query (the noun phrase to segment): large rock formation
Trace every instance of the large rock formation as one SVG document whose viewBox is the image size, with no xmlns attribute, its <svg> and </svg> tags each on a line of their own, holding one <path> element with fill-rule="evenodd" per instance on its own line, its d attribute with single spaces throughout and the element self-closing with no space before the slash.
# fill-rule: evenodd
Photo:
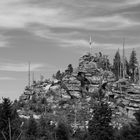
<svg viewBox="0 0 140 140">
<path fill-rule="evenodd" d="M 75 109 L 80 112 L 82 110 L 89 110 L 91 102 L 98 102 L 102 100 L 109 103 L 113 111 L 113 119 L 112 124 L 117 127 L 119 127 L 131 120 L 134 119 L 133 113 L 140 108 L 140 90 L 137 86 L 137 90 L 133 85 L 133 88 L 129 82 L 124 83 L 125 80 L 120 80 L 116 82 L 114 75 L 109 68 L 108 59 L 100 54 L 95 56 L 90 54 L 86 54 L 79 59 L 79 66 L 74 69 L 72 73 L 67 72 L 61 80 L 52 79 L 52 81 L 48 80 L 35 82 L 29 87 L 26 88 L 23 95 L 19 98 L 27 100 L 25 104 L 31 105 L 34 110 L 41 110 L 42 112 L 46 111 L 45 105 L 47 105 L 49 111 L 55 116 L 70 114 Z M 47 104 L 41 103 L 44 97 L 46 100 Z M 33 99 L 37 99 L 36 103 L 31 103 L 35 100 Z M 40 107 L 39 109 L 35 107 L 33 107 L 39 105 Z M 86 111 L 87 116 L 91 113 Z M 28 107 L 28 112 L 31 107 Z"/>
</svg>

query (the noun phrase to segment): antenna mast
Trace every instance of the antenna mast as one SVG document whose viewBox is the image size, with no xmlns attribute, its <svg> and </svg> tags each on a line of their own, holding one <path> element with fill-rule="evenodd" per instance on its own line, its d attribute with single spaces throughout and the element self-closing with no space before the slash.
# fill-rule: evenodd
<svg viewBox="0 0 140 140">
<path fill-rule="evenodd" d="M 124 49 L 125 45 L 125 38 L 123 38 L 123 78 L 125 78 L 125 47 Z"/>
<path fill-rule="evenodd" d="M 89 42 L 90 48 L 89 52 L 91 55 L 92 49 L 92 38 L 90 34 L 90 38 Z"/>
<path fill-rule="evenodd" d="M 139 66 L 139 86 L 140 84 L 140 64 Z"/>
<path fill-rule="evenodd" d="M 139 76 L 138 83 L 140 86 L 140 66 L 138 62 L 138 74 Z"/>
<path fill-rule="evenodd" d="M 118 77 L 121 78 L 121 62 L 118 67 Z M 119 52 L 119 47 L 118 49 L 118 54 Z M 121 61 L 121 60 L 120 59 L 120 61 Z"/>
<path fill-rule="evenodd" d="M 29 60 L 28 67 L 28 85 L 30 88 L 30 62 Z"/>
<path fill-rule="evenodd" d="M 36 81 L 35 80 L 34 75 L 34 71 L 32 74 L 32 82 Z"/>
</svg>

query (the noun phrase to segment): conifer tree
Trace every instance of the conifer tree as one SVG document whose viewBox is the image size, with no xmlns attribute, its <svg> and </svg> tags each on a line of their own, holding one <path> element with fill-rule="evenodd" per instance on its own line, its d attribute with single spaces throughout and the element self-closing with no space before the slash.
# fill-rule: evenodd
<svg viewBox="0 0 140 140">
<path fill-rule="evenodd" d="M 135 80 L 135 71 L 137 67 L 138 63 L 136 55 L 136 51 L 133 49 L 131 53 L 129 63 L 129 67 L 131 74 L 131 78 L 134 83 Z"/>
<path fill-rule="evenodd" d="M 126 58 L 125 61 L 126 73 L 129 77 L 130 75 L 129 67 L 129 63 Z"/>
<path fill-rule="evenodd" d="M 114 139 L 113 134 L 113 129 L 111 125 L 110 126 L 111 120 L 112 112 L 107 103 L 102 102 L 100 103 L 99 103 L 93 107 L 93 116 L 91 120 L 89 122 L 89 127 L 88 127 L 90 138 L 89 140 L 112 140 Z"/>
<path fill-rule="evenodd" d="M 21 122 L 17 113 L 16 108 L 14 108 L 14 106 L 10 100 L 9 98 L 3 98 L 3 101 L 1 105 L 0 106 L 0 136 L 1 140 L 6 139 L 10 139 L 8 140 L 15 139 L 20 135 L 20 128 Z"/>
<path fill-rule="evenodd" d="M 119 52 L 119 50 L 118 50 L 115 55 L 113 62 L 113 71 L 115 75 L 117 80 L 119 79 L 120 75 L 120 74 L 121 60 Z"/>
<path fill-rule="evenodd" d="M 69 64 L 66 70 L 64 71 L 68 74 L 71 74 L 73 72 L 73 68 L 72 64 Z"/>
</svg>

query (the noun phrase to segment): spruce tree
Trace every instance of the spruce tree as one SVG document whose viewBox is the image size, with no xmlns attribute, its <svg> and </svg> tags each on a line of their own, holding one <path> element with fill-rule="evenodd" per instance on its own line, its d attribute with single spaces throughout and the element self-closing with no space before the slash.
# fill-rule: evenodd
<svg viewBox="0 0 140 140">
<path fill-rule="evenodd" d="M 111 125 L 110 126 L 111 121 L 112 111 L 109 107 L 107 103 L 101 102 L 94 106 L 93 108 L 93 113 L 92 118 L 89 122 L 89 126 L 88 129 L 90 137 L 90 139 L 88 140 L 112 140 L 114 139 L 113 134 L 113 129 Z"/>
<path fill-rule="evenodd" d="M 120 75 L 121 59 L 120 54 L 119 55 L 119 50 L 118 50 L 115 55 L 113 62 L 113 71 L 115 75 L 117 80 L 119 79 Z"/>
<path fill-rule="evenodd" d="M 20 129 L 21 121 L 17 113 L 16 109 L 12 103 L 9 98 L 3 98 L 3 101 L 0 106 L 0 136 L 1 140 L 6 139 L 10 139 L 8 140 L 15 139 L 20 135 L 20 131 L 21 131 Z"/>
<path fill-rule="evenodd" d="M 129 61 L 128 63 L 127 59 L 125 59 L 125 63 L 126 71 L 127 76 L 130 76 L 129 65 Z"/>
<path fill-rule="evenodd" d="M 136 55 L 136 51 L 133 49 L 131 53 L 129 63 L 129 67 L 131 74 L 131 78 L 134 83 L 135 81 L 135 71 L 137 67 L 138 63 Z"/>
</svg>

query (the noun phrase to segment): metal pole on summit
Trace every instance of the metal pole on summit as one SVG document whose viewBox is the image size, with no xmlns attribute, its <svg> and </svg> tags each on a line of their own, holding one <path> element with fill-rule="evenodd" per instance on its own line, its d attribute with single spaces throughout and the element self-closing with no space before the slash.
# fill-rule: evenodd
<svg viewBox="0 0 140 140">
<path fill-rule="evenodd" d="M 28 85 L 30 88 L 30 60 L 28 63 Z"/>
<path fill-rule="evenodd" d="M 139 86 L 140 84 L 140 64 L 138 62 L 138 74 L 139 76 L 138 81 Z"/>
<path fill-rule="evenodd" d="M 92 42 L 93 44 L 91 34 L 90 36 L 89 44 L 90 48 L 89 52 L 91 55 L 92 51 Z"/>
<path fill-rule="evenodd" d="M 124 49 L 125 45 L 125 38 L 123 38 L 123 78 L 125 78 L 125 47 Z"/>
<path fill-rule="evenodd" d="M 32 82 L 36 81 L 35 80 L 34 76 L 34 72 L 32 72 Z"/>
</svg>

